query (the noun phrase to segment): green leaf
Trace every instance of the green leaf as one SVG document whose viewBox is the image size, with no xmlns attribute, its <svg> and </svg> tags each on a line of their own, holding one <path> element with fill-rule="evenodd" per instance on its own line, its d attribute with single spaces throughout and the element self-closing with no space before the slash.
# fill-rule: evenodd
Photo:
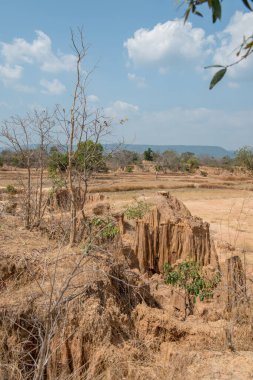
<svg viewBox="0 0 253 380">
<path fill-rule="evenodd" d="M 224 76 L 226 74 L 227 68 L 224 68 L 222 69 L 215 73 L 215 74 L 212 79 L 210 83 L 209 89 L 211 90 Z"/>
<path fill-rule="evenodd" d="M 194 14 L 198 16 L 203 17 L 203 14 L 201 12 L 197 11 L 195 11 Z"/>
<path fill-rule="evenodd" d="M 243 48 L 245 49 L 249 49 L 253 48 L 253 41 L 249 43 Z"/>
<path fill-rule="evenodd" d="M 213 0 L 212 2 L 213 18 L 213 23 L 214 23 L 218 20 L 216 19 L 221 19 L 221 7 L 220 0 Z"/>
<path fill-rule="evenodd" d="M 245 6 L 251 11 L 252 11 L 252 9 L 248 1 L 249 0 L 242 0 Z"/>
</svg>

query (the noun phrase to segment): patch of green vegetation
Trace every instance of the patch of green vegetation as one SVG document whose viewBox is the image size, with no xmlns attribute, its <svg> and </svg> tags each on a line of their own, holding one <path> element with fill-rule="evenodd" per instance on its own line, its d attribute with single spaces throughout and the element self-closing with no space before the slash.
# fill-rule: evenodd
<svg viewBox="0 0 253 380">
<path fill-rule="evenodd" d="M 7 194 L 11 195 L 15 195 L 17 192 L 17 190 L 14 185 L 10 184 L 6 186 L 6 190 Z"/>
<path fill-rule="evenodd" d="M 127 218 L 127 219 L 131 220 L 136 219 L 142 219 L 146 213 L 148 213 L 150 210 L 150 204 L 149 204 L 144 201 L 137 201 L 137 204 L 129 205 L 124 213 Z"/>
<path fill-rule="evenodd" d="M 128 173 L 132 173 L 133 172 L 133 168 L 131 166 L 127 166 L 125 169 L 126 172 Z"/>
<path fill-rule="evenodd" d="M 105 218 L 107 219 L 96 217 L 94 217 L 91 222 L 92 225 L 98 228 L 100 232 L 102 237 L 109 240 L 113 240 L 119 233 L 119 228 L 111 218 Z"/>
<path fill-rule="evenodd" d="M 211 279 L 207 279 L 204 274 L 199 264 L 193 261 L 182 261 L 177 267 L 173 268 L 169 263 L 165 264 L 165 283 L 179 288 L 185 290 L 185 314 L 188 308 L 190 314 L 192 314 L 194 305 L 198 297 L 202 301 L 209 299 L 213 297 L 213 292 L 215 288 L 221 280 L 221 276 L 220 272 L 214 274 Z"/>
</svg>

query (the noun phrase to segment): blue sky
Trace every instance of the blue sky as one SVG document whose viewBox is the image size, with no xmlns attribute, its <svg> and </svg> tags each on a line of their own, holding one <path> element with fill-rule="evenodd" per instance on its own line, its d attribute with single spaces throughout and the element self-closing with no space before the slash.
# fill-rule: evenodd
<svg viewBox="0 0 253 380">
<path fill-rule="evenodd" d="M 204 11 L 206 17 L 202 18 L 191 16 L 190 22 L 184 25 L 182 19 L 184 8 L 178 8 L 177 2 L 172 0 L 78 0 L 66 1 L 2 0 L 0 16 L 0 120 L 15 114 L 22 114 L 34 108 L 52 107 L 59 103 L 67 107 L 70 103 L 74 79 L 74 59 L 70 41 L 70 28 L 83 27 L 89 49 L 85 69 L 91 69 L 96 65 L 87 93 L 90 107 L 103 107 L 105 113 L 114 118 L 113 141 L 123 138 L 127 143 L 160 144 L 219 145 L 229 149 L 235 149 L 244 145 L 252 145 L 253 132 L 252 87 L 253 82 L 252 67 L 252 57 L 240 65 L 234 67 L 220 84 L 213 90 L 209 92 L 208 87 L 212 72 L 202 69 L 206 65 L 216 63 L 226 64 L 235 61 L 235 50 L 242 40 L 242 36 L 252 34 L 253 14 L 248 13 L 240 0 L 228 0 L 223 2 L 223 21 L 211 24 L 211 15 Z M 129 120 L 122 126 L 116 122 L 123 117 Z"/>
</svg>

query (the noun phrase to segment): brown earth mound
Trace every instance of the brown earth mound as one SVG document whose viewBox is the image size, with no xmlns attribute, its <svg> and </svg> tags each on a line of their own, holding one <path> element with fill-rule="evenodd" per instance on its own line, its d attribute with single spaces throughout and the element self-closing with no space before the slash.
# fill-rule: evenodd
<svg viewBox="0 0 253 380">
<path fill-rule="evenodd" d="M 202 266 L 209 265 L 218 266 L 218 262 L 216 253 L 210 237 L 209 224 L 205 222 L 200 218 L 192 216 L 187 208 L 178 200 L 165 191 L 157 195 L 152 201 L 153 207 L 150 213 L 146 214 L 143 219 L 137 221 L 136 225 L 135 246 L 135 253 L 138 259 L 141 272 L 163 273 L 165 263 L 175 264 L 179 260 L 191 259 L 197 262 Z"/>
</svg>

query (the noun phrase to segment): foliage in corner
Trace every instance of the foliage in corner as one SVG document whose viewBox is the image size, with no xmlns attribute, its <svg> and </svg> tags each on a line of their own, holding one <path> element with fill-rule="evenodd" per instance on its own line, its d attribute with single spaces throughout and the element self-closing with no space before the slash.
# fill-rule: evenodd
<svg viewBox="0 0 253 380">
<path fill-rule="evenodd" d="M 217 20 L 221 20 L 222 16 L 222 0 L 187 0 L 184 2 L 188 4 L 187 8 L 185 12 L 184 18 L 185 22 L 188 20 L 190 13 L 191 13 L 198 16 L 203 17 L 203 14 L 199 11 L 199 7 L 203 5 L 203 4 L 207 4 L 212 14 L 212 21 L 214 24 Z M 253 0 L 241 0 L 245 6 L 249 11 L 253 10 L 251 5 L 250 2 L 253 2 Z"/>
<path fill-rule="evenodd" d="M 236 61 L 228 65 L 211 65 L 204 68 L 220 68 L 213 76 L 209 86 L 210 90 L 214 88 L 216 84 L 220 82 L 227 72 L 228 68 L 232 66 L 236 65 L 253 53 L 253 34 L 247 37 L 242 37 L 242 42 L 236 54 L 238 58 Z M 222 18 L 222 0 L 186 0 L 185 2 L 187 6 L 184 17 L 184 22 L 187 21 L 191 13 L 195 15 L 203 17 L 203 14 L 198 10 L 202 5 L 207 4 L 212 14 L 212 19 L 213 23 Z M 253 0 L 241 0 L 244 5 L 248 11 L 252 12 L 253 10 L 252 4 Z"/>
</svg>

